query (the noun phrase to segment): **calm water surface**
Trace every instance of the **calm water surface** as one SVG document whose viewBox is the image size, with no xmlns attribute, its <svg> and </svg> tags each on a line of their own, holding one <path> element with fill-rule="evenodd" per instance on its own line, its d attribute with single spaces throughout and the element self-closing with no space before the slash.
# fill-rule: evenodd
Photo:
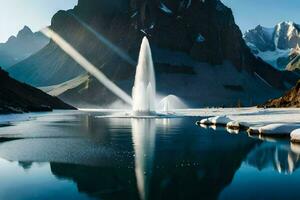
<svg viewBox="0 0 300 200">
<path fill-rule="evenodd" d="M 107 199 L 111 200 L 126 199 L 237 199 L 299 199 L 300 179 L 300 146 L 269 138 L 263 140 L 250 137 L 244 132 L 237 134 L 228 132 L 224 128 L 206 127 L 201 128 L 194 125 L 196 118 L 173 119 L 113 119 L 95 118 L 100 113 L 65 113 L 39 114 L 26 121 L 13 123 L 12 126 L 0 128 L 0 135 L 7 137 L 20 137 L 25 138 L 0 143 L 0 199 L 11 200 L 26 199 L 30 200 L 39 199 Z"/>
</svg>

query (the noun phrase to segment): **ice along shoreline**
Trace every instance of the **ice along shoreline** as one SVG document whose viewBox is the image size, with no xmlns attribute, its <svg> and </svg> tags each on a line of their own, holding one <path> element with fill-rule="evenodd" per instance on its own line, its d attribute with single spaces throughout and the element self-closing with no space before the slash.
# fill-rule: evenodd
<svg viewBox="0 0 300 200">
<path fill-rule="evenodd" d="M 195 123 L 198 125 L 210 125 L 223 126 L 228 128 L 226 129 L 237 130 L 247 130 L 249 134 L 254 134 L 277 137 L 284 137 L 289 138 L 293 142 L 300 142 L 300 110 L 296 108 L 274 109 L 247 108 L 238 109 L 237 108 L 229 108 L 225 109 L 206 109 L 206 115 L 215 117 L 206 118 L 199 121 Z M 198 113 L 199 114 L 205 110 L 199 110 Z"/>
</svg>

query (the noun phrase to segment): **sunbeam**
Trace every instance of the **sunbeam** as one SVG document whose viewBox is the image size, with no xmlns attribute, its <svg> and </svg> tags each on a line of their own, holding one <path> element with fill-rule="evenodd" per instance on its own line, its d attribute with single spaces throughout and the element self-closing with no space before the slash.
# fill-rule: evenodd
<svg viewBox="0 0 300 200">
<path fill-rule="evenodd" d="M 68 13 L 72 16 L 87 30 L 91 32 L 94 35 L 105 45 L 113 51 L 120 57 L 131 65 L 134 66 L 136 66 L 136 62 L 127 54 L 125 52 L 115 45 L 102 35 L 100 34 L 91 27 L 86 23 L 78 17 L 72 13 Z"/>
<path fill-rule="evenodd" d="M 65 52 L 72 58 L 81 66 L 88 72 L 101 82 L 104 86 L 124 101 L 129 104 L 132 105 L 132 98 L 125 92 L 121 89 L 114 83 L 104 74 L 83 56 L 73 47 L 67 42 L 59 35 L 55 32 L 48 28 L 46 28 L 40 31 L 43 33 L 43 34 L 51 39 Z"/>
</svg>

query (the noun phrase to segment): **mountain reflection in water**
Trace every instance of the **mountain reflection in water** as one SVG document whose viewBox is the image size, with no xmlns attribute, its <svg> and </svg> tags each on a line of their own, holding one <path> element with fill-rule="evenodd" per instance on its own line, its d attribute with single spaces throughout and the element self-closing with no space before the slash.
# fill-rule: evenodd
<svg viewBox="0 0 300 200">
<path fill-rule="evenodd" d="M 252 150 L 247 159 L 248 164 L 255 167 L 260 171 L 267 168 L 271 167 L 279 173 L 290 174 L 292 173 L 300 167 L 300 148 L 299 144 L 294 144 L 287 141 L 274 141 L 272 142 L 265 142 L 259 146 L 258 146 Z"/>
<path fill-rule="evenodd" d="M 299 166 L 299 147 L 288 143 L 263 141 L 248 137 L 246 133 L 230 134 L 224 129 L 206 129 L 193 126 L 194 118 L 178 119 L 97 119 L 90 115 L 76 115 L 66 120 L 57 120 L 29 121 L 18 124 L 3 131 L 19 130 L 25 127 L 32 127 L 22 131 L 23 135 L 47 136 L 47 138 L 26 139 L 6 142 L 0 144 L 0 157 L 7 160 L 18 161 L 20 167 L 30 171 L 33 162 L 49 162 L 51 173 L 56 177 L 57 181 L 66 180 L 75 183 L 79 193 L 86 194 L 89 198 L 106 199 L 218 199 L 223 190 L 230 186 L 237 171 L 242 170 L 244 163 L 260 170 L 271 167 L 280 172 L 293 173 Z M 43 130 L 38 133 L 34 130 Z"/>
<path fill-rule="evenodd" d="M 204 136 L 210 138 L 199 138 L 199 133 L 190 134 L 184 132 L 173 135 L 162 135 L 157 141 L 155 132 L 157 120 L 143 119 L 144 120 L 132 119 L 132 133 L 134 152 L 132 159 L 124 166 L 94 167 L 64 164 L 51 164 L 52 173 L 61 178 L 67 178 L 76 182 L 78 187 L 79 191 L 87 193 L 94 197 L 105 199 L 120 199 L 127 197 L 126 199 L 183 199 L 196 198 L 215 199 L 225 186 L 230 184 L 235 172 L 240 166 L 243 160 L 256 142 L 246 137 L 242 136 L 233 137 L 227 139 L 227 135 L 221 136 L 210 134 Z"/>
</svg>

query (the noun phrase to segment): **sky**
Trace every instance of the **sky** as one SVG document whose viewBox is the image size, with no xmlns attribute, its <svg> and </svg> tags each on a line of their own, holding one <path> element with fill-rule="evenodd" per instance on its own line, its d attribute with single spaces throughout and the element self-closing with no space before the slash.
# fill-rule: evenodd
<svg viewBox="0 0 300 200">
<path fill-rule="evenodd" d="M 33 31 L 37 31 L 49 25 L 50 25 L 52 16 L 59 10 L 64 10 L 72 8 L 77 4 L 78 0 L 0 0 L 0 42 L 5 42 L 11 35 L 15 35 L 26 25 L 30 27 Z M 282 21 L 293 21 L 300 24 L 300 0 L 222 0 L 224 4 L 232 8 L 236 22 L 240 27 L 243 32 L 244 32 L 255 27 L 259 24 L 268 27 L 272 27 L 276 24 Z"/>
<path fill-rule="evenodd" d="M 240 27 L 243 32 L 253 28 L 260 24 L 261 25 L 267 27 L 274 27 L 278 23 L 284 21 L 293 21 L 299 24 L 300 22 L 300 0 L 220 0 L 228 7 L 232 8 L 235 18 L 236 22 Z"/>
<path fill-rule="evenodd" d="M 77 4 L 78 0 L 0 0 L 0 42 L 5 42 L 10 36 L 15 35 L 26 25 L 30 27 L 33 31 L 37 31 L 49 25 L 50 25 L 52 16 L 59 10 L 64 10 L 72 8 Z"/>
</svg>

